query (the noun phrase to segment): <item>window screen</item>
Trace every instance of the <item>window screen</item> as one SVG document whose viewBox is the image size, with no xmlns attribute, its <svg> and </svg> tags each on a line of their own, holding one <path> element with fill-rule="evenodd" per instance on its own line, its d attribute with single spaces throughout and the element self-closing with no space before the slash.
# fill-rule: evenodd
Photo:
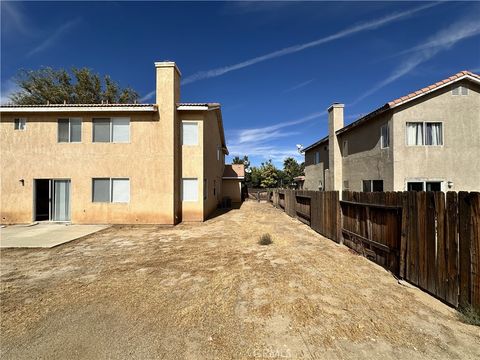
<svg viewBox="0 0 480 360">
<path fill-rule="evenodd" d="M 320 152 L 318 151 L 316 152 L 315 153 L 315 164 L 319 164 L 320 162 Z"/>
<path fill-rule="evenodd" d="M 426 182 L 426 191 L 441 191 L 441 182 Z"/>
<path fill-rule="evenodd" d="M 372 180 L 372 191 L 377 192 L 382 192 L 383 190 L 383 180 Z"/>
<path fill-rule="evenodd" d="M 343 143 L 343 155 L 342 153 L 343 157 L 349 156 L 348 155 L 348 140 L 344 140 Z"/>
<path fill-rule="evenodd" d="M 462 86 L 461 85 L 460 90 L 461 95 L 468 95 L 468 88 L 464 86 Z"/>
<path fill-rule="evenodd" d="M 389 129 L 388 124 L 386 124 L 381 127 L 381 148 L 388 148 L 389 146 Z"/>
<path fill-rule="evenodd" d="M 93 142 L 110 142 L 110 119 L 94 119 L 93 122 Z"/>
<path fill-rule="evenodd" d="M 14 130 L 25 130 L 26 126 L 26 119 L 24 118 L 17 118 L 15 119 L 14 120 Z"/>
<path fill-rule="evenodd" d="M 407 145 L 423 145 L 423 123 L 419 122 L 408 122 L 406 125 L 406 129 Z"/>
<path fill-rule="evenodd" d="M 128 203 L 130 199 L 130 186 L 129 179 L 112 179 L 112 202 L 123 203 Z"/>
<path fill-rule="evenodd" d="M 116 118 L 112 119 L 112 141 L 115 142 L 129 142 L 130 140 L 130 119 L 128 118 Z"/>
<path fill-rule="evenodd" d="M 182 122 L 182 145 L 197 145 L 198 143 L 198 123 L 194 122 Z"/>
<path fill-rule="evenodd" d="M 93 202 L 110 202 L 110 179 L 108 178 L 100 178 L 96 179 L 93 179 Z"/>
<path fill-rule="evenodd" d="M 81 126 L 82 124 L 81 119 L 70 119 L 70 142 L 81 142 Z"/>
<path fill-rule="evenodd" d="M 59 119 L 58 122 L 58 142 L 69 142 L 69 120 L 67 119 Z"/>
<path fill-rule="evenodd" d="M 423 182 L 408 182 L 407 185 L 407 190 L 410 191 L 423 191 Z"/>
<path fill-rule="evenodd" d="M 197 201 L 198 199 L 198 180 L 196 179 L 183 179 L 182 182 L 182 200 L 185 201 Z"/>
<path fill-rule="evenodd" d="M 369 180 L 364 180 L 362 181 L 363 185 L 363 192 L 371 192 L 372 190 L 372 188 L 371 183 L 373 183 Z"/>
<path fill-rule="evenodd" d="M 425 145 L 432 145 L 436 146 L 443 145 L 442 127 L 442 123 L 426 123 L 425 134 Z"/>
</svg>

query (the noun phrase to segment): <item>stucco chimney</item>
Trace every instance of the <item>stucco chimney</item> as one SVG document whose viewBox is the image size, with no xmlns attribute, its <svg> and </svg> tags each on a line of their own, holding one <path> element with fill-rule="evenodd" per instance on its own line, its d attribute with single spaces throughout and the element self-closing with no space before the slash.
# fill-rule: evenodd
<svg viewBox="0 0 480 360">
<path fill-rule="evenodd" d="M 342 191 L 342 156 L 339 142 L 335 132 L 344 127 L 344 104 L 334 103 L 328 109 L 329 140 L 329 162 L 330 188 L 326 190 Z"/>
<path fill-rule="evenodd" d="M 165 170 L 162 176 L 168 179 L 167 186 L 163 189 L 167 193 L 173 193 L 174 197 L 171 203 L 164 205 L 173 207 L 174 218 L 172 222 L 177 223 L 181 221 L 181 208 L 180 189 L 181 167 L 180 125 L 180 120 L 176 109 L 177 105 L 180 101 L 180 80 L 181 74 L 175 62 L 155 62 L 156 74 L 156 104 L 158 105 L 159 119 L 159 128 L 162 141 L 159 142 L 159 152 L 156 156 L 161 156 L 162 165 Z"/>
<path fill-rule="evenodd" d="M 156 72 L 156 104 L 160 105 L 160 107 L 167 105 L 175 104 L 180 101 L 180 80 L 181 74 L 175 62 L 165 61 L 163 62 L 155 62 Z"/>
</svg>

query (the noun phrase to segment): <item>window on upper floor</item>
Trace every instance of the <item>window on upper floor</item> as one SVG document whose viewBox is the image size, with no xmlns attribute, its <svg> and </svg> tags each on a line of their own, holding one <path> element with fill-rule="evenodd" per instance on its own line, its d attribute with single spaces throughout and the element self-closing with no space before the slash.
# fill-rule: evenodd
<svg viewBox="0 0 480 360">
<path fill-rule="evenodd" d="M 103 142 L 122 143 L 126 143 L 130 142 L 130 118 L 97 118 L 93 120 L 93 142 Z"/>
<path fill-rule="evenodd" d="M 79 118 L 64 118 L 62 119 L 58 119 L 58 129 L 57 136 L 58 142 L 81 142 L 81 136 L 82 120 Z"/>
<path fill-rule="evenodd" d="M 198 122 L 188 121 L 182 121 L 182 145 L 186 145 L 191 146 L 198 145 Z"/>
<path fill-rule="evenodd" d="M 381 128 L 381 147 L 382 149 L 387 148 L 389 148 L 390 142 L 389 128 L 388 124 L 384 124 Z"/>
<path fill-rule="evenodd" d="M 459 87 L 455 87 L 452 91 L 452 95 L 460 95 L 464 96 L 468 95 L 468 88 L 464 86 L 457 86 Z"/>
<path fill-rule="evenodd" d="M 443 123 L 439 122 L 408 122 L 406 125 L 406 141 L 407 145 L 412 146 L 426 145 L 431 146 L 439 146 L 443 145 Z"/>
<path fill-rule="evenodd" d="M 15 118 L 14 121 L 14 130 L 18 130 L 23 131 L 26 129 L 26 118 Z"/>
<path fill-rule="evenodd" d="M 319 164 L 320 162 L 320 152 L 318 151 L 316 152 L 315 153 L 314 164 Z"/>
<path fill-rule="evenodd" d="M 348 156 L 348 140 L 344 140 L 343 143 L 343 147 L 342 156 L 344 157 Z"/>
</svg>

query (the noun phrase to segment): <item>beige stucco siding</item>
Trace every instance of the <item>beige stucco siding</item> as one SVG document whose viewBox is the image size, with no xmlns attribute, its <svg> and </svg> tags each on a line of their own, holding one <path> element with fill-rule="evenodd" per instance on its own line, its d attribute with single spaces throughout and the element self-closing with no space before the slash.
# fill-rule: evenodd
<svg viewBox="0 0 480 360">
<path fill-rule="evenodd" d="M 393 190 L 393 163 L 392 140 L 390 140 L 390 148 L 381 149 L 380 139 L 381 137 L 381 127 L 388 123 L 391 130 L 391 120 L 389 115 L 384 115 L 372 120 L 345 133 L 339 135 L 339 141 L 342 152 L 343 174 L 342 189 L 346 190 L 344 181 L 348 181 L 348 190 L 357 191 L 362 191 L 362 180 L 383 180 L 384 187 L 384 191 L 389 191 Z M 348 140 L 348 153 L 345 153 L 343 148 L 344 140 Z"/>
<path fill-rule="evenodd" d="M 480 99 L 479 86 L 467 81 L 460 84 L 469 87 L 469 92 L 467 96 L 455 96 L 451 94 L 452 86 L 447 87 L 398 108 L 393 115 L 395 160 L 394 165 L 394 190 L 404 190 L 406 181 L 411 180 L 444 180 L 444 191 L 450 190 L 457 191 L 480 191 Z M 437 122 L 443 122 L 443 146 L 406 146 L 406 122 Z M 454 185 L 448 189 L 446 185 L 449 180 Z"/>
<path fill-rule="evenodd" d="M 206 115 L 206 119 L 204 125 L 205 129 L 204 144 L 204 168 L 205 178 L 208 183 L 207 188 L 207 196 L 204 203 L 204 220 L 217 208 L 218 203 L 222 200 L 223 195 L 222 177 L 224 169 L 224 154 L 222 148 L 222 142 L 217 117 L 218 115 L 216 111 L 209 111 Z M 217 158 L 217 150 L 219 150 L 218 154 Z"/>
<path fill-rule="evenodd" d="M 320 185 L 322 185 L 322 190 L 325 190 L 325 172 L 329 167 L 328 141 L 316 146 L 310 149 L 305 152 L 305 181 L 302 189 L 309 190 L 319 190 Z M 319 156 L 320 162 L 317 164 L 315 164 L 315 157 L 317 152 L 319 152 Z"/>
<path fill-rule="evenodd" d="M 241 192 L 242 185 L 241 180 L 233 179 L 224 179 L 223 182 L 223 196 L 225 197 L 229 197 L 233 203 L 238 203 L 242 201 Z"/>
<path fill-rule="evenodd" d="M 2 114 L 1 125 L 1 166 L 2 172 L 1 195 L 1 215 L 3 223 L 30 223 L 34 217 L 34 179 L 71 179 L 71 220 L 75 223 L 155 223 L 171 224 L 175 222 L 173 210 L 173 193 L 172 142 L 164 135 L 170 126 L 166 121 L 159 121 L 158 114 L 120 113 L 105 113 L 63 114 Z M 92 117 L 130 117 L 130 143 L 92 143 Z M 130 200 L 128 204 L 92 202 L 92 177 L 121 177 L 130 179 Z M 58 125 L 57 119 L 68 117 L 82 118 L 82 143 L 58 143 L 57 138 Z M 26 117 L 28 126 L 25 131 L 14 131 L 13 121 L 14 117 Z M 20 183 L 19 179 L 24 179 L 24 187 Z"/>
</svg>

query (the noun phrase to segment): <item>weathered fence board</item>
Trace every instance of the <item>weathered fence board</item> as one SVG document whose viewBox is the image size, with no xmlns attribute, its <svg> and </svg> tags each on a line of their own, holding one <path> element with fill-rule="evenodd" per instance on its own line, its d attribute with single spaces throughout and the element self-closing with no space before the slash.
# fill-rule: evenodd
<svg viewBox="0 0 480 360">
<path fill-rule="evenodd" d="M 324 236 L 349 247 L 438 298 L 455 307 L 464 307 L 470 304 L 480 311 L 480 192 L 446 192 L 399 192 L 365 193 L 343 191 L 341 202 L 338 192 L 279 190 L 273 193 L 271 197 L 274 205 L 281 208 L 290 216 L 296 217 Z"/>
</svg>

